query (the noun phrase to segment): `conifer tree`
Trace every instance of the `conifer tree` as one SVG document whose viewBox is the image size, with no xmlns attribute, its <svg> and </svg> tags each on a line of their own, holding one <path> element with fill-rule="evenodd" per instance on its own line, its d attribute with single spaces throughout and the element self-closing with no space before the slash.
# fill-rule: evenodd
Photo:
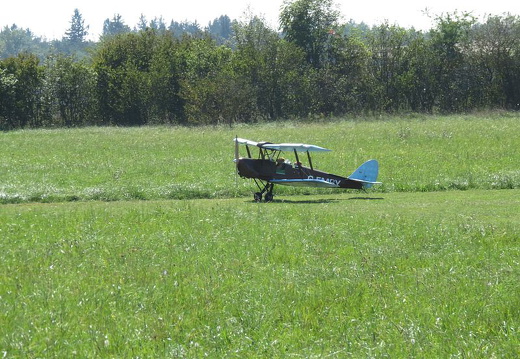
<svg viewBox="0 0 520 359">
<path fill-rule="evenodd" d="M 78 9 L 75 9 L 72 17 L 70 23 L 70 28 L 66 31 L 65 35 L 65 39 L 69 41 L 74 44 L 80 44 L 86 41 L 86 36 L 88 35 L 88 31 L 89 25 L 85 26 L 83 17 L 82 16 Z"/>
</svg>

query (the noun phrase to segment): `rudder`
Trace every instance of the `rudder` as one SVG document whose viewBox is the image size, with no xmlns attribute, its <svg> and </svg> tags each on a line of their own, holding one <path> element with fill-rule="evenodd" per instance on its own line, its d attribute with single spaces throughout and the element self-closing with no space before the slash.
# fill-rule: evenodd
<svg viewBox="0 0 520 359">
<path fill-rule="evenodd" d="M 377 160 L 372 159 L 372 160 L 367 161 L 357 168 L 348 178 L 355 181 L 363 182 L 363 188 L 370 188 L 374 184 L 378 184 L 382 183 L 377 181 L 379 166 Z"/>
</svg>

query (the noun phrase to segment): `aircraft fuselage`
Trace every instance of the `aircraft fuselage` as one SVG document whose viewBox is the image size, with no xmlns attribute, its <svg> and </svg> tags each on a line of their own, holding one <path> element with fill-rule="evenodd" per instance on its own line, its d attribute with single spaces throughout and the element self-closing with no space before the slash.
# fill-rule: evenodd
<svg viewBox="0 0 520 359">
<path fill-rule="evenodd" d="M 329 183 L 330 187 L 334 187 L 354 189 L 363 189 L 363 184 L 357 181 L 344 177 L 321 171 L 298 164 L 293 164 L 285 162 L 279 163 L 269 159 L 262 159 L 240 158 L 237 164 L 238 173 L 241 177 L 257 179 L 269 182 L 274 181 L 278 184 L 284 184 L 283 180 L 291 181 L 289 185 L 298 186 L 298 182 L 292 182 L 295 180 L 317 180 Z M 309 186 L 313 182 L 301 182 L 301 186 Z M 316 186 L 323 187 L 320 182 L 316 181 Z"/>
</svg>

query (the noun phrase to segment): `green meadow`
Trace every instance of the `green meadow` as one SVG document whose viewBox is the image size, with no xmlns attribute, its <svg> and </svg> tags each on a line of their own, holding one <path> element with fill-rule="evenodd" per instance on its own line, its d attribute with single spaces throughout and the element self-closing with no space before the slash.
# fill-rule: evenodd
<svg viewBox="0 0 520 359">
<path fill-rule="evenodd" d="M 520 115 L 507 113 L 475 116 L 445 117 L 418 116 L 405 119 L 390 118 L 314 123 L 289 122 L 247 126 L 188 128 L 178 127 L 100 128 L 15 131 L 0 134 L 0 203 L 51 202 L 94 200 L 106 201 L 211 198 L 227 198 L 251 195 L 253 185 L 249 181 L 235 180 L 233 139 L 236 135 L 256 141 L 267 140 L 273 142 L 305 142 L 327 147 L 334 152 L 313 155 L 313 164 L 319 169 L 345 175 L 350 174 L 367 159 L 376 158 L 380 163 L 380 178 L 383 183 L 376 191 L 385 192 L 403 192 L 480 189 L 511 189 L 520 187 Z M 277 188 L 274 195 L 293 194 L 322 194 L 324 190 L 308 190 L 285 188 Z"/>
<path fill-rule="evenodd" d="M 520 342 L 520 116 L 494 113 L 467 116 L 394 118 L 251 125 L 193 128 L 168 127 L 32 130 L 0 133 L 0 355 L 5 358 L 64 357 L 260 357 L 415 357 L 518 358 Z M 275 188 L 274 203 L 253 203 L 254 183 L 234 177 L 233 136 L 259 140 L 314 143 L 334 151 L 312 157 L 316 168 L 347 175 L 368 158 L 379 159 L 382 185 L 368 192 Z"/>
</svg>

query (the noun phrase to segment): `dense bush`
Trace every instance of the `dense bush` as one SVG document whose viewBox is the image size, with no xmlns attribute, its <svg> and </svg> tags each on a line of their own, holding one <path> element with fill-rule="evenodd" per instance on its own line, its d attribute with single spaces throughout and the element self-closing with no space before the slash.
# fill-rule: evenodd
<svg viewBox="0 0 520 359">
<path fill-rule="evenodd" d="M 246 22 L 234 22 L 229 39 L 212 37 L 207 31 L 181 36 L 165 29 L 148 28 L 105 36 L 89 50 L 91 55 L 79 58 L 72 54 L 51 55 L 42 60 L 33 54 L 23 53 L 0 60 L 0 128 L 4 130 L 29 127 L 54 126 L 113 125 L 131 126 L 162 123 L 175 124 L 200 124 L 250 122 L 312 116 L 335 116 L 364 113 L 435 112 L 454 113 L 493 108 L 520 110 L 520 21 L 516 15 L 489 16 L 483 24 L 466 14 L 449 14 L 437 19 L 435 27 L 426 33 L 386 24 L 371 28 L 340 24 L 330 1 L 299 0 L 287 3 L 281 14 L 282 35 L 267 27 L 262 19 L 255 17 Z M 305 14 L 311 14 L 305 26 L 301 26 Z"/>
</svg>

